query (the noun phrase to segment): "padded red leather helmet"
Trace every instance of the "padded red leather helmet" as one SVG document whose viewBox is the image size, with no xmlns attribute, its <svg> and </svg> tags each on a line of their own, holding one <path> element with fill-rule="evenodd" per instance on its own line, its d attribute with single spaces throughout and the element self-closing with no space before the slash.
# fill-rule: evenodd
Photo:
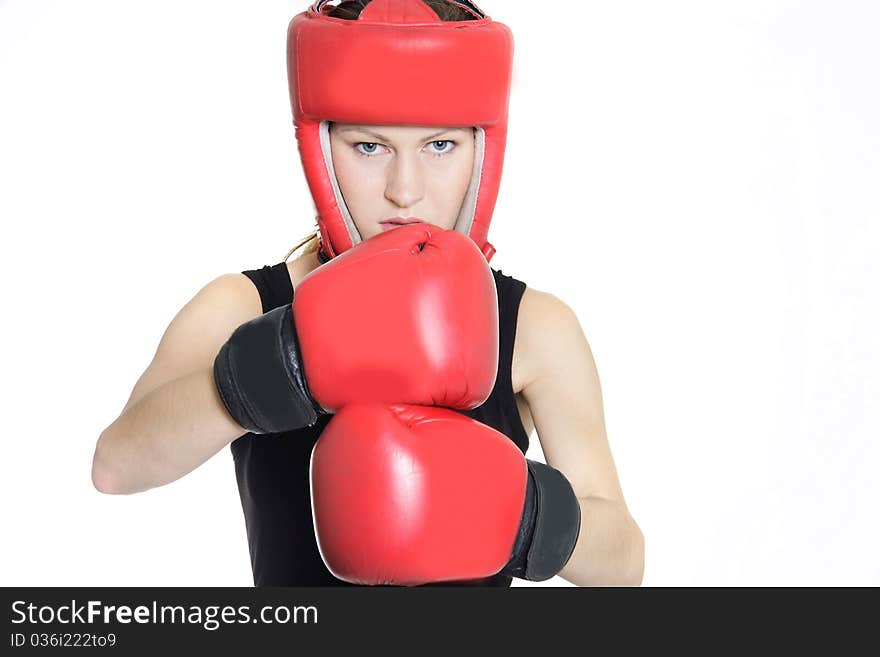
<svg viewBox="0 0 880 657">
<path fill-rule="evenodd" d="M 494 21 L 471 2 L 453 2 L 473 14 L 474 20 L 445 22 L 422 0 L 371 0 L 355 21 L 330 17 L 328 0 L 320 0 L 292 19 L 288 32 L 288 71 L 290 96 L 299 151 L 318 216 L 323 259 L 331 258 L 362 241 L 337 184 L 330 152 L 329 125 L 331 121 L 361 124 L 462 127 L 475 128 L 475 170 L 454 229 L 471 236 L 489 261 L 496 250 L 488 241 L 488 232 L 500 185 L 506 143 L 513 50 L 513 35 L 506 25 Z"/>
</svg>

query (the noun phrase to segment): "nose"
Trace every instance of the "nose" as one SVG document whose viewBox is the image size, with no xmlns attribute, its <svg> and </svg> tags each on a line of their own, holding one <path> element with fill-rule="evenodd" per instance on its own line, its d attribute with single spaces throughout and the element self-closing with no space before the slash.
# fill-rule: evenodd
<svg viewBox="0 0 880 657">
<path fill-rule="evenodd" d="M 386 198 L 400 208 L 412 207 L 424 197 L 425 174 L 417 156 L 405 155 L 398 155 L 389 167 L 385 193 Z"/>
</svg>

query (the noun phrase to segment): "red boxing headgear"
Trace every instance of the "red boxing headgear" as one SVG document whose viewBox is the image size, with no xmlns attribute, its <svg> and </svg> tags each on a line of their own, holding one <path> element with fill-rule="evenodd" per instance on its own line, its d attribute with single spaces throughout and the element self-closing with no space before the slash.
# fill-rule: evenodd
<svg viewBox="0 0 880 657">
<path fill-rule="evenodd" d="M 331 258 L 362 241 L 343 199 L 335 175 L 330 151 L 329 122 L 388 125 L 475 127 L 475 170 L 454 229 L 470 236 L 489 260 L 495 250 L 486 239 L 499 188 L 506 142 L 513 48 L 513 37 L 507 26 L 493 21 L 469 1 L 453 2 L 474 14 L 475 20 L 444 22 L 423 0 L 372 0 L 355 20 L 332 18 L 326 14 L 328 0 L 320 0 L 291 20 L 288 32 L 288 71 L 291 102 L 299 149 L 306 176 L 316 206 L 321 237 L 321 251 Z"/>
</svg>

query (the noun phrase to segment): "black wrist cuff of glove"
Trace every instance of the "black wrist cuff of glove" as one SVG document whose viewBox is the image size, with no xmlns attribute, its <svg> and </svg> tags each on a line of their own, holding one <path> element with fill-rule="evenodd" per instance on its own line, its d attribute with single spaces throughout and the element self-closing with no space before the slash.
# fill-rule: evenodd
<svg viewBox="0 0 880 657">
<path fill-rule="evenodd" d="M 238 327 L 219 352 L 214 362 L 214 379 L 222 402 L 233 419 L 245 429 L 256 434 L 278 433 L 315 424 L 319 415 L 327 414 L 312 397 L 308 389 L 303 369 L 291 305 L 285 305 L 268 312 Z"/>
<path fill-rule="evenodd" d="M 580 507 L 570 483 L 562 473 L 555 469 L 539 462 L 527 460 L 528 478 L 526 497 L 522 519 L 510 560 L 501 572 L 506 575 L 533 581 L 543 581 L 556 575 L 567 563 L 573 551 L 580 532 Z"/>
</svg>

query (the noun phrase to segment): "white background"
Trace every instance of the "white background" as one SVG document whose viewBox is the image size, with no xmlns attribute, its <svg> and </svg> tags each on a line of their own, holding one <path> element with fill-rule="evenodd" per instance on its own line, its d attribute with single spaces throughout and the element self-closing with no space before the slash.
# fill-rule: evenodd
<svg viewBox="0 0 880 657">
<path fill-rule="evenodd" d="M 880 276 L 880 147 L 878 74 L 880 9 L 876 2 L 728 1 L 532 2 L 484 0 L 483 9 L 512 27 L 517 43 L 506 170 L 491 236 L 498 250 L 493 266 L 565 301 L 576 311 L 593 350 L 603 386 L 608 433 L 628 504 L 647 538 L 645 585 L 880 585 L 880 530 L 877 526 L 880 332 L 876 282 Z M 0 207 L 3 269 L 2 378 L 3 422 L 1 584 L 9 585 L 252 585 L 245 530 L 229 449 L 172 485 L 133 496 L 104 496 L 92 488 L 90 470 L 95 440 L 120 411 L 173 316 L 202 285 L 221 274 L 277 263 L 313 225 L 312 205 L 296 150 L 286 86 L 286 24 L 307 2 L 0 0 Z M 535 435 L 529 457 L 541 454 Z"/>
</svg>

